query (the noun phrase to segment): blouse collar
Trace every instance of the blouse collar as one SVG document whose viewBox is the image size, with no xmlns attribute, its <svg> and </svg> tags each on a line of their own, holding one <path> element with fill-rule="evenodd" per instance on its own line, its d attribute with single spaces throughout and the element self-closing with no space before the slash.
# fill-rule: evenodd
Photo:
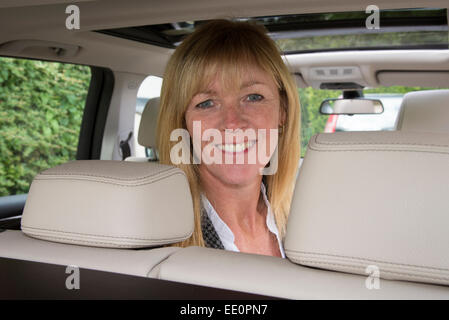
<svg viewBox="0 0 449 320">
<path fill-rule="evenodd" d="M 201 194 L 201 198 L 203 206 L 206 211 L 208 216 L 212 223 L 226 251 L 227 250 L 238 252 L 240 251 L 234 243 L 235 237 L 231 229 L 227 225 L 220 217 L 204 194 Z M 272 211 L 271 206 L 268 200 L 266 193 L 266 189 L 265 185 L 261 182 L 261 191 L 263 198 L 264 202 L 267 207 L 266 224 L 269 231 L 276 235 L 278 243 L 282 258 L 285 258 L 285 254 L 279 232 L 275 222 L 274 215 Z"/>
</svg>

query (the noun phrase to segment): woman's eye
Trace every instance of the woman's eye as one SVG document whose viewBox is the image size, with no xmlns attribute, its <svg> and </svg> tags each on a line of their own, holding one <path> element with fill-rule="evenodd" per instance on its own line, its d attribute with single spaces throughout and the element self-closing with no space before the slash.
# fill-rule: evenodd
<svg viewBox="0 0 449 320">
<path fill-rule="evenodd" d="M 204 101 L 196 105 L 197 108 L 203 109 L 208 108 L 212 106 L 213 106 L 213 101 L 211 100 L 208 100 Z"/>
<path fill-rule="evenodd" d="M 265 98 L 261 95 L 257 94 L 251 94 L 247 96 L 247 101 L 254 102 L 260 101 Z"/>
</svg>

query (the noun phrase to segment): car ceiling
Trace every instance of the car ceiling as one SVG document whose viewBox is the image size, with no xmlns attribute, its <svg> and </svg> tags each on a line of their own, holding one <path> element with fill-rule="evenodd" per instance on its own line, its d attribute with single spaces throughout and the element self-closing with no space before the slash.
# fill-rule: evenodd
<svg viewBox="0 0 449 320">
<path fill-rule="evenodd" d="M 82 1 L 58 0 L 0 0 L 0 56 L 19 56 L 108 67 L 115 71 L 145 74 L 162 75 L 167 61 L 172 50 L 98 33 L 91 31 L 104 29 L 192 20 L 203 20 L 217 18 L 348 11 L 363 11 L 373 1 L 359 0 L 342 0 L 338 1 L 322 0 L 226 0 L 152 0 L 86 0 Z M 449 71 L 449 50 L 420 51 L 412 51 L 407 53 L 390 51 L 386 52 L 367 51 L 363 52 L 326 52 L 289 55 L 286 59 L 292 72 L 298 74 L 298 84 L 302 86 L 311 85 L 318 87 L 321 81 L 313 78 L 311 70 L 317 67 L 354 66 L 360 70 L 357 76 L 364 85 L 375 86 L 382 84 L 377 76 L 380 71 Z M 422 1 L 402 0 L 377 0 L 375 4 L 381 9 L 432 7 L 437 8 L 448 8 L 447 0 Z M 81 30 L 69 30 L 65 28 L 66 8 L 68 4 L 76 4 L 80 9 Z M 75 55 L 59 56 L 47 48 L 43 50 L 35 40 L 42 42 L 42 47 L 51 46 L 55 43 L 78 47 Z M 410 74 L 404 75 L 404 79 L 410 79 Z M 439 80 L 446 82 L 444 74 Z"/>
</svg>

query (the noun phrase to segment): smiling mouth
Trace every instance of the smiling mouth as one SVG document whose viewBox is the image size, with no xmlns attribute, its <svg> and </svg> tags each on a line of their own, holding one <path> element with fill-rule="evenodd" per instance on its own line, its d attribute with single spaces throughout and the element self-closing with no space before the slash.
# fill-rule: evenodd
<svg viewBox="0 0 449 320">
<path fill-rule="evenodd" d="M 253 141 L 242 142 L 244 143 L 232 144 L 217 144 L 214 146 L 224 152 L 231 153 L 236 153 L 245 152 L 255 145 L 257 141 L 255 140 L 251 140 Z"/>
</svg>

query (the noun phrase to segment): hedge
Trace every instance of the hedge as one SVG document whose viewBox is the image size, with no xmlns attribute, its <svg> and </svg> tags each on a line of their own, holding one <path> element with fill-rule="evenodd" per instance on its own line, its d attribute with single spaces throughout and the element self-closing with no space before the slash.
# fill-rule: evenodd
<svg viewBox="0 0 449 320">
<path fill-rule="evenodd" d="M 38 61 L 24 59 L 0 58 L 0 196 L 19 194 L 27 193 L 33 177 L 40 171 L 75 158 L 76 154 L 79 134 L 83 111 L 91 76 L 89 67 L 76 65 Z"/>
</svg>

